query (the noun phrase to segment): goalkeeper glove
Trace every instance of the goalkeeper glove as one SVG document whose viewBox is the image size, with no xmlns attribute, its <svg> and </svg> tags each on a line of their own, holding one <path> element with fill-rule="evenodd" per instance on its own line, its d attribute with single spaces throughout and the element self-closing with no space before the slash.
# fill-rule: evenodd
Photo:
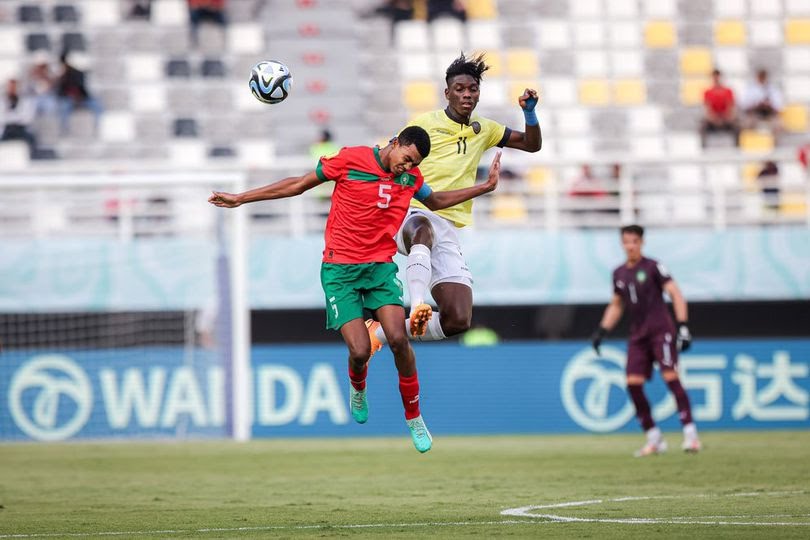
<svg viewBox="0 0 810 540">
<path fill-rule="evenodd" d="M 688 327 L 686 322 L 678 322 L 677 343 L 677 347 L 680 352 L 686 352 L 690 348 L 692 339 L 691 333 Z"/>
<path fill-rule="evenodd" d="M 600 346 L 603 339 L 606 335 L 608 330 L 601 326 L 591 335 L 592 346 L 597 354 L 601 354 L 600 351 Z"/>
</svg>

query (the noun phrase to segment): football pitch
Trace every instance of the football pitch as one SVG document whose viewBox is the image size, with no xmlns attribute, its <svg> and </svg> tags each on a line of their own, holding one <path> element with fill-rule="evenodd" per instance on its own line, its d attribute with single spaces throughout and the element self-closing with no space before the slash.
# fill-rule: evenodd
<svg viewBox="0 0 810 540">
<path fill-rule="evenodd" d="M 400 438 L 264 440 L 241 444 L 228 441 L 13 444 L 0 444 L 0 538 L 149 538 L 364 537 L 387 538 L 583 538 L 644 538 L 654 535 L 670 538 L 810 538 L 810 432 L 716 432 L 702 434 L 705 451 L 695 456 L 679 452 L 680 433 L 667 433 L 670 453 L 636 460 L 631 453 L 642 441 L 641 435 L 621 435 L 452 437 L 435 434 L 433 450 L 423 456 L 414 451 L 404 429 Z"/>
</svg>

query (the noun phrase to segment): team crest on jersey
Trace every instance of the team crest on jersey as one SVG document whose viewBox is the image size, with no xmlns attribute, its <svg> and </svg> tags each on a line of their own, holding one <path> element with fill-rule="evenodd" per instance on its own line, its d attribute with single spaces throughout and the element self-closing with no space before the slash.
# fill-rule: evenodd
<svg viewBox="0 0 810 540">
<path fill-rule="evenodd" d="M 640 283 L 644 283 L 646 280 L 647 276 L 645 271 L 643 270 L 639 270 L 636 275 L 636 280 Z"/>
<path fill-rule="evenodd" d="M 481 129 L 481 124 L 477 121 L 475 121 L 471 123 L 471 126 L 475 134 L 476 134 L 480 133 Z"/>
</svg>

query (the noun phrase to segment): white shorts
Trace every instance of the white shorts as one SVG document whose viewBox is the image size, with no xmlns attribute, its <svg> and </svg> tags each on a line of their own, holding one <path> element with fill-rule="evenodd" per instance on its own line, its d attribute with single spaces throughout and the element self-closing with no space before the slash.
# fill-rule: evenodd
<svg viewBox="0 0 810 540">
<path fill-rule="evenodd" d="M 449 221 L 429 211 L 417 208 L 411 208 L 395 238 L 400 253 L 407 255 L 402 234 L 403 229 L 410 219 L 417 215 L 427 218 L 433 227 L 434 235 L 433 247 L 431 251 L 431 258 L 432 274 L 429 286 L 431 290 L 435 285 L 446 282 L 463 284 L 471 288 L 473 283 L 472 275 L 462 253 L 456 227 Z"/>
</svg>

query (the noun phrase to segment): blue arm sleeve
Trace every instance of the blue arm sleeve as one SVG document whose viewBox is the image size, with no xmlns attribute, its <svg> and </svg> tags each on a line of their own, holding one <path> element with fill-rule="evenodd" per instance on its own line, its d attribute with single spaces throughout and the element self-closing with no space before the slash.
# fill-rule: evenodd
<svg viewBox="0 0 810 540">
<path fill-rule="evenodd" d="M 419 201 L 423 201 L 431 195 L 433 191 L 427 183 L 423 183 L 419 190 L 414 193 L 413 197 Z"/>
</svg>

